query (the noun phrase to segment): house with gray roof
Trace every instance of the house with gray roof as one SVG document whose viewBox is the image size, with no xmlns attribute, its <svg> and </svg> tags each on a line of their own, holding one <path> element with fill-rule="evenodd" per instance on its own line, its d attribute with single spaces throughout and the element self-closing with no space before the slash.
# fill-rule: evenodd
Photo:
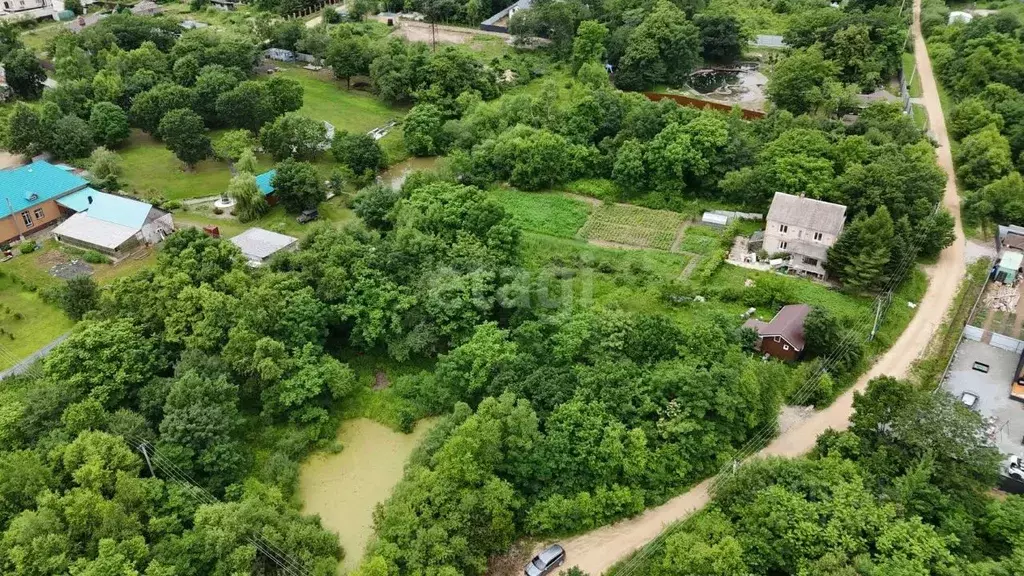
<svg viewBox="0 0 1024 576">
<path fill-rule="evenodd" d="M 511 20 L 513 15 L 518 11 L 530 8 L 532 4 L 532 0 L 518 0 L 502 10 L 496 13 L 481 23 L 480 28 L 485 31 L 504 33 L 508 33 Z"/>
<path fill-rule="evenodd" d="M 837 240 L 845 225 L 846 206 L 779 192 L 775 194 L 766 219 L 763 248 L 769 255 L 784 253 L 790 256 L 789 270 L 801 275 L 810 275 L 823 280 L 828 276 L 824 267 L 828 250 Z"/>
</svg>

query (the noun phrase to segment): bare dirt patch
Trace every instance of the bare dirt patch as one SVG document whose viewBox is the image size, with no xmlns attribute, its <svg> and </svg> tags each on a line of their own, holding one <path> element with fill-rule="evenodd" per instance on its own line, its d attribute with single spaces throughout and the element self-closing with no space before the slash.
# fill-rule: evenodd
<svg viewBox="0 0 1024 576">
<path fill-rule="evenodd" d="M 374 379 L 374 384 L 372 388 L 374 390 L 381 390 L 390 387 L 390 382 L 386 373 L 379 370 L 375 372 Z"/>
<path fill-rule="evenodd" d="M 642 250 L 643 246 L 632 245 L 597 239 L 588 239 L 587 242 L 592 245 L 605 248 L 611 248 L 629 250 Z"/>
</svg>

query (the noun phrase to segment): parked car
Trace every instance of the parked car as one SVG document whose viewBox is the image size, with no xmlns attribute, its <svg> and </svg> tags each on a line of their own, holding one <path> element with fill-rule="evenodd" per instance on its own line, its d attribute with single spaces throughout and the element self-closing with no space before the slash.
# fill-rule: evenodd
<svg viewBox="0 0 1024 576">
<path fill-rule="evenodd" d="M 525 576 L 545 576 L 551 573 L 565 562 L 566 554 L 564 548 L 558 544 L 552 544 L 532 559 L 525 568 L 524 572 Z"/>
<path fill-rule="evenodd" d="M 319 218 L 318 209 L 303 210 L 296 219 L 298 223 L 303 224 L 310 222 Z"/>
<path fill-rule="evenodd" d="M 1008 458 L 1004 463 L 1004 474 L 1017 480 L 1024 481 L 1024 460 L 1021 456 L 1013 455 Z"/>
<path fill-rule="evenodd" d="M 961 395 L 960 399 L 963 404 L 968 408 L 975 411 L 979 410 L 979 397 L 974 393 L 965 391 Z"/>
</svg>

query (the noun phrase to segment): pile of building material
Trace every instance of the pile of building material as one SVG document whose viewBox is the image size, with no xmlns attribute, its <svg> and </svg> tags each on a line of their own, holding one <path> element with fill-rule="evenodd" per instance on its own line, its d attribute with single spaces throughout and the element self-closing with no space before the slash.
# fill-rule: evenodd
<svg viewBox="0 0 1024 576">
<path fill-rule="evenodd" d="M 996 282 L 993 287 L 985 297 L 985 303 L 988 308 L 998 311 L 1016 311 L 1020 297 L 1020 293 L 1015 287 Z"/>
</svg>

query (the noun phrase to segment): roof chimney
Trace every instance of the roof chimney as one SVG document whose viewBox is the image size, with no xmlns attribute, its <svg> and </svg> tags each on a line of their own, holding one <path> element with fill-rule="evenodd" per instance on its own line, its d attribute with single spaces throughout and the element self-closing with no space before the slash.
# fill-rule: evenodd
<svg viewBox="0 0 1024 576">
<path fill-rule="evenodd" d="M 88 204 L 92 205 L 91 204 L 93 203 L 93 197 L 90 195 L 88 195 L 87 198 Z"/>
</svg>

